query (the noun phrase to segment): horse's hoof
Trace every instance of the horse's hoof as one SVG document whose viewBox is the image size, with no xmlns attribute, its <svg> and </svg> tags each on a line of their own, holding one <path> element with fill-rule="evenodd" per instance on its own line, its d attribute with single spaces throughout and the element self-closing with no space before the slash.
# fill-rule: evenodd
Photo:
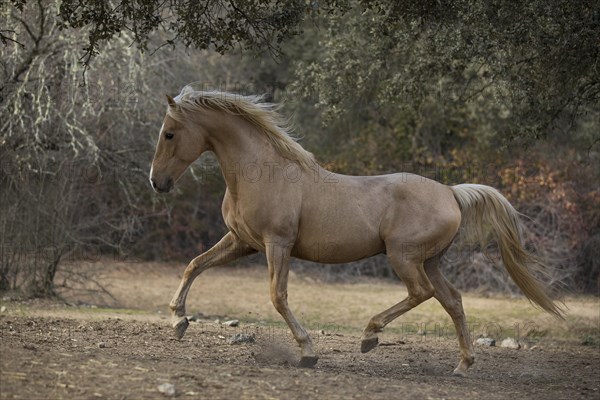
<svg viewBox="0 0 600 400">
<path fill-rule="evenodd" d="M 363 339 L 361 343 L 361 351 L 362 353 L 366 353 L 372 350 L 378 346 L 378 337 L 374 337 L 367 339 Z"/>
<path fill-rule="evenodd" d="M 461 369 L 457 368 L 453 371 L 452 375 L 458 377 L 463 377 L 463 378 L 467 376 L 466 371 L 465 371 Z"/>
<path fill-rule="evenodd" d="M 298 366 L 300 368 L 312 368 L 317 364 L 318 358 L 317 356 L 303 356 L 300 360 Z"/>
<path fill-rule="evenodd" d="M 178 340 L 182 338 L 184 336 L 185 332 L 189 325 L 189 321 L 188 321 L 187 317 L 185 317 L 179 321 L 174 327 L 174 335 Z"/>
</svg>

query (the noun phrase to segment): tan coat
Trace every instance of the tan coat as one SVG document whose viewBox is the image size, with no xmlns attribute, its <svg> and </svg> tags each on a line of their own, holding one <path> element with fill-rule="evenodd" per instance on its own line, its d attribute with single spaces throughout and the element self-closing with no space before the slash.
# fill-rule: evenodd
<svg viewBox="0 0 600 400">
<path fill-rule="evenodd" d="M 272 105 L 261 103 L 259 98 L 216 92 L 198 92 L 186 87 L 176 99 L 168 98 L 169 105 L 160 134 L 150 176 L 153 188 L 159 192 L 168 192 L 190 164 L 206 151 L 214 152 L 220 164 L 227 187 L 222 206 L 223 218 L 230 231 L 215 246 L 190 262 L 171 304 L 176 335 L 181 339 L 189 323 L 185 315 L 185 300 L 192 282 L 202 271 L 257 251 L 266 253 L 270 276 L 272 302 L 287 323 L 301 348 L 300 366 L 313 367 L 317 361 L 310 336 L 294 316 L 287 303 L 287 286 L 290 256 L 326 263 L 349 262 L 385 252 L 396 273 L 407 287 L 408 297 L 389 309 L 373 317 L 363 333 L 361 349 L 364 353 L 377 346 L 379 332 L 391 321 L 431 297 L 436 297 L 454 321 L 461 350 L 461 360 L 454 374 L 464 375 L 473 361 L 472 346 L 459 292 L 441 275 L 438 266 L 440 259 L 457 234 L 460 225 L 473 228 L 479 241 L 484 242 L 483 226 L 489 226 L 499 241 L 503 261 L 509 273 L 528 298 L 556 316 L 561 312 L 529 272 L 526 265 L 536 261 L 521 245 L 517 212 L 503 196 L 491 187 L 480 185 L 459 185 L 450 187 L 417 175 L 402 173 L 369 177 L 334 174 L 320 167 L 309 153 L 291 138 L 283 120 Z"/>
</svg>

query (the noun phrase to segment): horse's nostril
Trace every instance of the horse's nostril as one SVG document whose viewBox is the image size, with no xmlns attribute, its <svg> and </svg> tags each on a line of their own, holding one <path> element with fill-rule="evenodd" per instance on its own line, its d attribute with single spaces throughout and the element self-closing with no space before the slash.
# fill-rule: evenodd
<svg viewBox="0 0 600 400">
<path fill-rule="evenodd" d="M 155 180 L 151 178 L 150 180 L 151 182 L 151 184 L 154 190 L 155 188 L 156 190 L 157 186 Z"/>
</svg>

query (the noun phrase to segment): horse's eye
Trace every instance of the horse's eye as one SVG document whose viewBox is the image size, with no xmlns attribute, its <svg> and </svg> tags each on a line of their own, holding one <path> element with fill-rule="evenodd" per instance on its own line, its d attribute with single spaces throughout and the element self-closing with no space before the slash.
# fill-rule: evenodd
<svg viewBox="0 0 600 400">
<path fill-rule="evenodd" d="M 165 133 L 165 138 L 168 140 L 172 139 L 174 136 L 174 134 L 170 132 L 166 132 L 168 133 Z"/>
</svg>

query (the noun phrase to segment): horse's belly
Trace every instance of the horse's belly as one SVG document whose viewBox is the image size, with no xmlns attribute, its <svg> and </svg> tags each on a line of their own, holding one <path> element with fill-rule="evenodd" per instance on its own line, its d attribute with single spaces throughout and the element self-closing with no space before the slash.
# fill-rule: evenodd
<svg viewBox="0 0 600 400">
<path fill-rule="evenodd" d="M 292 252 L 293 256 L 311 261 L 327 263 L 343 263 L 359 260 L 385 251 L 385 246 L 379 231 L 384 205 L 372 195 L 365 195 L 364 190 L 360 197 L 357 193 L 351 192 L 348 198 L 335 198 L 324 201 L 317 207 L 306 208 L 300 219 L 298 233 L 295 245 Z"/>
<path fill-rule="evenodd" d="M 298 258 L 310 261 L 325 263 L 344 263 L 359 260 L 385 251 L 384 243 L 378 238 L 351 238 L 341 241 L 339 237 L 335 239 L 326 240 L 299 240 L 295 245 L 292 251 L 292 256 Z"/>
</svg>

